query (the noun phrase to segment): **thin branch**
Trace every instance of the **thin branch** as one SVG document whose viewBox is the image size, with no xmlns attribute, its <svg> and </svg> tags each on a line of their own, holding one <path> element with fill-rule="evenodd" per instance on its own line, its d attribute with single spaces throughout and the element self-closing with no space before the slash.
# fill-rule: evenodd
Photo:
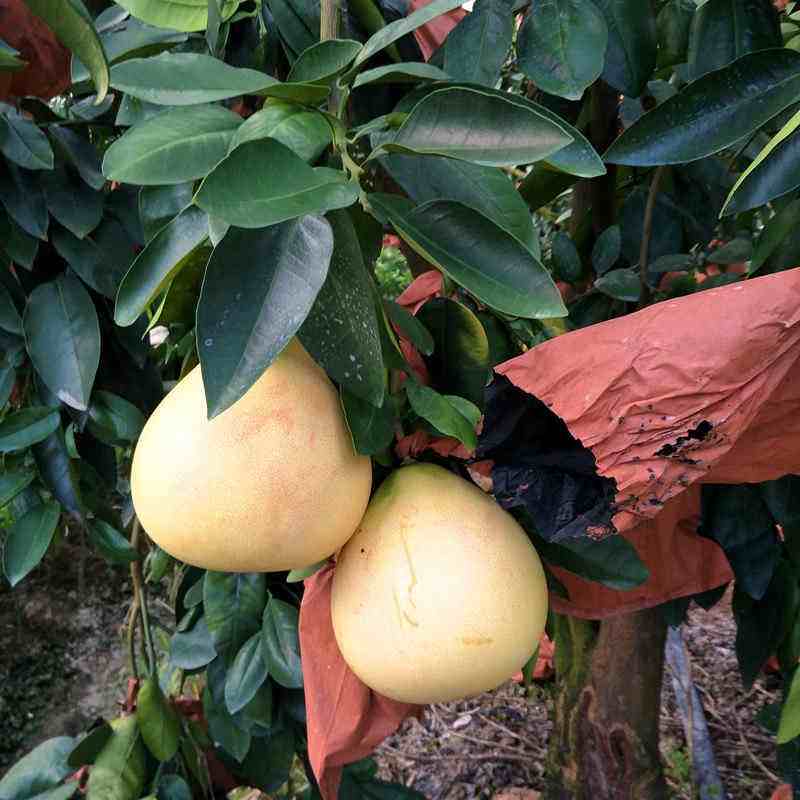
<svg viewBox="0 0 800 800">
<path fill-rule="evenodd" d="M 141 562 L 137 560 L 131 563 L 130 568 L 134 594 L 134 604 L 139 608 L 143 639 L 150 675 L 155 675 L 157 661 L 151 635 L 146 589 L 142 575 Z M 131 546 L 138 551 L 141 526 L 138 517 L 134 517 L 131 535 Z"/>
<path fill-rule="evenodd" d="M 665 170 L 665 166 L 658 166 L 654 172 L 652 177 L 645 210 L 640 251 L 639 265 L 640 271 L 641 293 L 639 303 L 640 308 L 644 307 L 649 299 L 649 286 L 647 280 L 647 272 L 650 242 L 652 235 L 653 216 L 660 183 Z"/>
<path fill-rule="evenodd" d="M 320 41 L 338 38 L 339 20 L 339 0 L 321 0 L 320 5 L 321 11 L 320 34 Z"/>
</svg>

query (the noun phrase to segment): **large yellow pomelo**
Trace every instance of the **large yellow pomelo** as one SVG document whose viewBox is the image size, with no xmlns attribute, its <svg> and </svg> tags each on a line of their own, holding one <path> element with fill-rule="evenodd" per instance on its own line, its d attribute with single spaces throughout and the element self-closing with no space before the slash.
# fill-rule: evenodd
<svg viewBox="0 0 800 800">
<path fill-rule="evenodd" d="M 355 454 L 334 385 L 298 342 L 294 339 L 239 401 L 209 422 L 207 418 L 201 371 L 198 366 L 167 395 L 145 425 L 134 454 L 131 483 L 134 508 L 149 536 L 172 556 L 191 564 L 218 571 L 273 571 L 305 567 L 330 556 L 351 536 L 364 513 L 371 489 L 371 464 L 369 458 Z"/>
<path fill-rule="evenodd" d="M 333 575 L 332 616 L 336 638 L 345 661 L 359 678 L 378 693 L 400 701 L 415 703 L 441 702 L 469 696 L 497 687 L 521 668 L 537 647 L 547 616 L 547 588 L 541 561 L 521 526 L 489 496 L 469 482 L 435 465 L 413 465 L 396 470 L 376 492 L 356 533 L 342 549 Z"/>
</svg>

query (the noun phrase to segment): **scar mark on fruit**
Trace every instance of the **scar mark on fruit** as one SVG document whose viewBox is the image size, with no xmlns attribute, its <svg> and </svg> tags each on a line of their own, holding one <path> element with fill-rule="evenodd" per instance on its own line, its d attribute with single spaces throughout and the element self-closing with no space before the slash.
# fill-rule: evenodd
<svg viewBox="0 0 800 800">
<path fill-rule="evenodd" d="M 401 627 L 406 623 L 418 628 L 419 623 L 416 617 L 416 605 L 414 600 L 413 593 L 417 584 L 417 578 L 413 565 L 410 552 L 404 531 L 401 531 L 401 538 L 403 543 L 403 547 L 410 576 L 408 584 L 403 588 L 395 586 L 394 591 L 394 596 L 395 602 L 400 618 Z"/>
<path fill-rule="evenodd" d="M 492 644 L 494 640 L 492 637 L 480 636 L 475 636 L 473 637 L 461 637 L 461 641 L 464 645 L 471 646 L 483 646 L 487 645 Z"/>
</svg>

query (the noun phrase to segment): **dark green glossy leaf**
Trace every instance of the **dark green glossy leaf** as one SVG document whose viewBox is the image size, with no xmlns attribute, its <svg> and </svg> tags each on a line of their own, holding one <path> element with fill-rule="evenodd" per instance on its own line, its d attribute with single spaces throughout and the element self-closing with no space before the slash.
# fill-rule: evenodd
<svg viewBox="0 0 800 800">
<path fill-rule="evenodd" d="M 105 180 L 101 171 L 100 156 L 96 148 L 88 138 L 84 138 L 68 127 L 57 125 L 49 127 L 50 134 L 53 138 L 55 146 L 75 168 L 86 183 L 95 190 L 99 190 L 103 188 Z"/>
<path fill-rule="evenodd" d="M 91 235 L 82 239 L 78 238 L 65 229 L 56 228 L 51 235 L 52 242 L 57 251 L 86 284 L 104 296 L 114 298 L 123 277 L 131 266 L 135 256 L 135 245 L 119 222 L 111 218 L 105 218 Z"/>
<path fill-rule="evenodd" d="M 156 796 L 157 800 L 192 800 L 192 792 L 190 787 L 184 779 L 178 775 L 172 774 L 161 776 L 156 791 Z"/>
<path fill-rule="evenodd" d="M 139 193 L 139 214 L 146 243 L 150 242 L 161 229 L 192 203 L 193 191 L 193 182 L 188 182 L 180 184 L 167 186 L 153 186 L 143 187 Z"/>
<path fill-rule="evenodd" d="M 38 373 L 51 391 L 64 403 L 79 410 L 86 410 L 100 359 L 100 334 L 97 314 L 87 291 L 75 277 L 65 273 L 54 281 L 38 286 L 30 295 L 23 319 L 29 355 Z"/>
<path fill-rule="evenodd" d="M 350 392 L 377 406 L 383 402 L 385 376 L 378 327 L 370 282 L 364 263 L 354 226 L 347 211 L 339 210 L 329 214 L 327 218 L 333 234 L 333 250 L 327 276 L 297 336 L 309 352 L 331 377 Z"/>
<path fill-rule="evenodd" d="M 305 217 L 254 231 L 232 228 L 214 251 L 208 265 L 197 312 L 197 339 L 209 417 L 216 416 L 238 400 L 263 373 L 300 328 L 325 280 L 334 245 L 330 225 L 321 217 Z"/>
<path fill-rule="evenodd" d="M 10 294 L 4 285 L 0 284 L 0 328 L 12 334 L 19 336 L 23 335 L 22 319 Z"/>
<path fill-rule="evenodd" d="M 638 555 L 635 548 L 619 534 L 597 541 L 584 537 L 563 540 L 557 543 L 549 542 L 537 538 L 536 547 L 546 561 L 587 579 L 598 582 L 609 588 L 622 591 L 628 591 L 642 585 L 649 577 L 649 571 Z"/>
<path fill-rule="evenodd" d="M 99 518 L 95 518 L 88 523 L 89 539 L 105 559 L 113 563 L 128 564 L 141 558 L 140 553 L 132 547 L 126 537 L 110 525 Z"/>
<path fill-rule="evenodd" d="M 95 191 L 73 172 L 60 165 L 53 171 L 42 174 L 41 183 L 45 195 L 47 208 L 52 216 L 75 236 L 81 239 L 93 231 L 99 224 L 102 218 L 104 199 L 103 192 Z"/>
<path fill-rule="evenodd" d="M 694 261 L 693 256 L 689 254 L 671 254 L 660 257 L 648 265 L 648 272 L 659 274 L 672 271 L 686 271 L 693 265 Z"/>
<path fill-rule="evenodd" d="M 134 16 L 149 24 L 160 28 L 173 29 L 186 32 L 200 31 L 205 29 L 208 21 L 208 0 L 123 0 L 119 4 Z M 239 4 L 239 0 L 223 0 L 221 18 L 227 20 L 233 13 Z"/>
<path fill-rule="evenodd" d="M 297 156 L 310 163 L 316 160 L 331 142 L 331 129 L 321 113 L 275 99 L 271 99 L 258 111 L 247 119 L 234 134 L 229 146 L 231 151 L 245 142 L 268 138 L 274 139 L 294 151 Z"/>
<path fill-rule="evenodd" d="M 136 716 L 132 715 L 112 720 L 113 734 L 98 756 L 90 772 L 87 787 L 87 800 L 103 800 L 108 797 L 114 800 L 138 800 L 144 789 L 147 771 L 146 764 L 146 752 L 140 736 Z"/>
<path fill-rule="evenodd" d="M 616 263 L 619 259 L 621 255 L 621 233 L 619 225 L 612 225 L 605 230 L 597 239 L 592 251 L 592 264 L 597 275 L 602 275 L 609 271 Z"/>
<path fill-rule="evenodd" d="M 199 105 L 170 109 L 131 128 L 106 151 L 103 161 L 103 174 L 110 180 L 145 185 L 179 184 L 194 179 L 203 177 L 225 156 L 234 133 L 242 122 L 240 116 L 219 105 Z"/>
<path fill-rule="evenodd" d="M 227 673 L 225 683 L 225 703 L 228 710 L 231 714 L 235 714 L 245 707 L 255 696 L 258 690 L 267 678 L 267 667 L 262 656 L 261 632 L 257 631 L 241 647 L 237 653 Z"/>
<path fill-rule="evenodd" d="M 729 64 L 742 56 L 759 50 L 783 47 L 783 42 L 780 32 L 779 16 L 770 0 L 707 0 L 695 12 L 691 29 L 688 53 L 689 78 L 693 80 Z"/>
<path fill-rule="evenodd" d="M 72 771 L 67 762 L 67 758 L 74 744 L 74 738 L 64 736 L 46 740 L 28 753 L 8 770 L 0 781 L 0 799 L 5 800 L 29 800 L 48 791 L 56 786 Z"/>
<path fill-rule="evenodd" d="M 5 575 L 12 587 L 16 585 L 37 566 L 45 554 L 51 542 L 60 518 L 60 506 L 56 503 L 47 503 L 34 506 L 8 528 L 3 551 L 3 563 Z"/>
<path fill-rule="evenodd" d="M 244 759 L 250 749 L 251 741 L 251 734 L 237 725 L 231 716 L 223 706 L 214 702 L 208 687 L 203 692 L 204 713 L 208 724 L 208 732 L 216 747 L 220 748 L 240 762 Z"/>
<path fill-rule="evenodd" d="M 514 28 L 513 2 L 509 0 L 476 0 L 470 13 L 463 18 L 448 36 L 443 47 L 443 65 L 445 72 L 454 79 L 494 87 L 500 75 L 501 69 L 512 43 Z"/>
<path fill-rule="evenodd" d="M 22 167 L 33 170 L 48 170 L 53 168 L 54 160 L 52 149 L 46 136 L 35 123 L 23 116 L 12 107 L 0 102 L 0 151 L 9 159 Z"/>
<path fill-rule="evenodd" d="M 116 298 L 114 317 L 116 324 L 123 326 L 132 325 L 163 291 L 206 241 L 208 236 L 208 216 L 195 206 L 188 206 L 166 225 L 158 231 L 139 254 L 121 281 Z"/>
<path fill-rule="evenodd" d="M 81 0 L 68 0 L 61 2 L 54 0 L 26 0 L 29 9 L 46 22 L 49 28 L 53 30 L 61 43 L 86 64 L 97 92 L 97 103 L 101 102 L 107 93 L 109 82 L 108 66 L 103 48 L 98 35 L 92 24 L 92 20 Z"/>
<path fill-rule="evenodd" d="M 757 272 L 766 262 L 779 246 L 789 235 L 791 231 L 797 229 L 800 218 L 800 198 L 796 198 L 779 211 L 767 221 L 761 234 L 756 244 L 749 270 L 751 274 Z"/>
<path fill-rule="evenodd" d="M 164 106 L 146 102 L 130 95 L 124 94 L 120 104 L 115 123 L 119 127 L 128 127 L 145 121 L 158 114 L 163 112 Z"/>
<path fill-rule="evenodd" d="M 42 240 L 46 240 L 49 221 L 46 199 L 39 178 L 42 173 L 25 170 L 6 160 L 4 165 L 0 165 L 0 200 L 10 217 L 25 231 L 31 235 Z"/>
<path fill-rule="evenodd" d="M 538 234 L 530 211 L 508 176 L 499 169 L 439 156 L 426 156 L 394 154 L 381 157 L 380 163 L 416 204 L 437 200 L 450 200 L 457 201 L 481 213 L 517 238 L 538 258 L 540 254 Z"/>
<path fill-rule="evenodd" d="M 392 323 L 398 328 L 403 337 L 407 339 L 424 355 L 430 356 L 434 349 L 434 340 L 431 334 L 422 322 L 403 307 L 392 301 L 388 301 L 383 304 L 387 314 Z"/>
<path fill-rule="evenodd" d="M 311 0 L 270 0 L 269 8 L 275 20 L 290 61 L 308 48 L 312 46 L 319 40 L 320 24 L 320 4 Z"/>
<path fill-rule="evenodd" d="M 707 259 L 709 263 L 724 265 L 734 264 L 749 260 L 752 256 L 753 250 L 752 242 L 750 238 L 740 237 L 736 237 L 709 254 Z"/>
<path fill-rule="evenodd" d="M 249 573 L 222 573 L 208 571 L 204 580 L 203 594 L 205 617 L 216 651 L 229 663 L 233 660 L 240 647 L 251 636 L 259 630 L 262 612 L 266 601 L 266 579 L 263 574 Z"/>
<path fill-rule="evenodd" d="M 517 47 L 520 69 L 531 78 L 539 89 L 550 94 L 576 100 L 581 98 L 585 89 L 599 77 L 603 70 L 608 39 L 608 28 L 605 17 L 593 3 L 580 0 L 546 0 L 532 6 L 518 34 Z"/>
<path fill-rule="evenodd" d="M 7 505 L 15 496 L 29 485 L 35 477 L 35 473 L 31 470 L 21 469 L 7 470 L 0 476 L 0 507 Z"/>
<path fill-rule="evenodd" d="M 138 408 L 124 398 L 106 391 L 97 391 L 92 396 L 87 423 L 88 430 L 99 440 L 111 445 L 123 445 L 136 441 L 145 423 L 145 417 Z"/>
<path fill-rule="evenodd" d="M 582 276 L 583 268 L 578 250 L 570 236 L 561 230 L 553 235 L 551 242 L 551 251 L 553 271 L 558 278 L 568 283 L 576 282 Z"/>
<path fill-rule="evenodd" d="M 426 62 L 403 62 L 405 63 L 385 65 L 366 70 L 358 75 L 353 83 L 353 88 L 368 85 L 399 83 L 419 83 L 425 81 L 441 81 L 450 78 L 447 73 L 435 66 Z"/>
<path fill-rule="evenodd" d="M 152 755 L 160 762 L 169 761 L 178 751 L 181 729 L 180 721 L 175 711 L 168 703 L 162 692 L 157 679 L 147 678 L 142 682 L 137 698 L 136 716 L 142 740 Z"/>
<path fill-rule="evenodd" d="M 194 201 L 209 214 L 242 228 L 261 228 L 307 214 L 323 213 L 350 205 L 357 199 L 358 187 L 344 180 L 342 175 L 323 168 L 312 168 L 283 144 L 273 139 L 245 142 L 228 155 L 203 182 Z"/>
<path fill-rule="evenodd" d="M 330 84 L 336 76 L 345 71 L 362 48 L 361 42 L 345 39 L 330 39 L 315 43 L 301 52 L 290 70 L 288 77 L 288 81 Z"/>
<path fill-rule="evenodd" d="M 247 781 L 259 786 L 263 791 L 271 793 L 277 792 L 288 779 L 292 768 L 296 746 L 295 737 L 291 730 L 283 729 L 271 733 L 268 738 L 262 738 L 254 739 L 253 746 L 242 764 L 242 772 L 246 777 Z"/>
<path fill-rule="evenodd" d="M 597 290 L 615 299 L 627 302 L 637 302 L 641 294 L 641 280 L 638 274 L 633 269 L 623 268 L 612 270 L 602 275 L 595 281 L 594 286 Z"/>
<path fill-rule="evenodd" d="M 571 143 L 572 139 L 563 128 L 531 108 L 505 99 L 502 95 L 469 88 L 456 87 L 439 89 L 430 93 L 415 106 L 391 140 L 382 146 L 388 150 L 399 149 L 413 152 L 443 155 L 492 166 L 501 166 L 525 164 L 543 159 Z"/>
<path fill-rule="evenodd" d="M 444 435 L 452 436 L 458 439 L 471 451 L 475 449 L 477 442 L 474 427 L 449 399 L 431 388 L 409 380 L 406 386 L 407 397 L 412 408 L 418 415 L 429 422 Z"/>
<path fill-rule="evenodd" d="M 355 450 L 359 453 L 365 455 L 371 455 L 384 451 L 391 443 L 394 437 L 394 428 L 395 414 L 390 399 L 386 396 L 381 407 L 377 408 L 371 403 L 367 402 L 343 389 L 341 393 L 342 403 Z"/>
<path fill-rule="evenodd" d="M 262 654 L 271 678 L 282 686 L 289 688 L 302 688 L 303 679 L 298 631 L 298 609 L 274 597 L 270 596 L 263 613 L 262 634 Z"/>
<path fill-rule="evenodd" d="M 29 406 L 21 410 L 6 415 L 0 424 L 0 453 L 7 453 L 24 449 L 45 439 L 57 429 L 60 423 L 58 411 L 46 407 Z"/>
<path fill-rule="evenodd" d="M 566 310 L 549 273 L 524 245 L 485 216 L 460 203 L 451 201 L 432 201 L 413 208 L 410 203 L 394 196 L 370 195 L 370 203 L 388 218 L 402 237 L 424 258 L 436 265 L 488 306 L 512 315 L 536 318 L 566 316 Z"/>
<path fill-rule="evenodd" d="M 602 77 L 609 84 L 629 97 L 637 97 L 642 93 L 656 66 L 657 40 L 655 17 L 651 3 L 638 0 L 591 0 L 605 15 L 608 31 L 608 44 Z"/>
<path fill-rule="evenodd" d="M 696 6 L 693 0 L 669 0 L 659 12 L 656 20 L 658 40 L 658 68 L 665 68 L 686 62 L 689 44 L 691 27 L 695 12 Z"/>
<path fill-rule="evenodd" d="M 79 518 L 82 514 L 82 506 L 80 490 L 79 471 L 77 462 L 70 458 L 63 430 L 59 426 L 55 431 L 42 441 L 32 446 L 32 451 L 41 479 L 65 510 Z"/>
<path fill-rule="evenodd" d="M 9 400 L 16 381 L 16 370 L 10 366 L 0 366 L 0 409 L 5 407 Z"/>
<path fill-rule="evenodd" d="M 685 89 L 640 118 L 614 142 L 605 157 L 607 162 L 636 166 L 651 166 L 693 161 L 715 153 L 747 136 L 796 101 L 800 88 L 800 53 L 788 50 L 775 50 L 749 54 L 720 70 L 710 73 L 688 85 Z"/>
<path fill-rule="evenodd" d="M 433 298 L 420 308 L 416 316 L 431 334 L 435 344 L 433 355 L 425 361 L 431 373 L 432 385 L 443 393 L 456 395 L 466 398 L 479 407 L 483 407 L 485 386 L 489 375 L 489 345 L 484 329 L 477 317 L 465 306 L 453 300 L 442 298 Z"/>
<path fill-rule="evenodd" d="M 30 271 L 33 267 L 39 248 L 40 240 L 27 233 L 8 217 L 4 217 L 0 223 L 0 247 L 16 266 L 20 266 Z"/>
<path fill-rule="evenodd" d="M 186 669 L 196 669 L 204 667 L 212 661 L 217 655 L 216 649 L 205 619 L 201 618 L 189 632 L 178 632 L 173 634 L 170 645 L 170 658 L 172 663 L 178 667 Z"/>
<path fill-rule="evenodd" d="M 71 750 L 67 759 L 67 764 L 76 770 L 85 765 L 91 765 L 113 734 L 113 730 L 107 722 L 103 722 L 84 735 Z"/>
</svg>

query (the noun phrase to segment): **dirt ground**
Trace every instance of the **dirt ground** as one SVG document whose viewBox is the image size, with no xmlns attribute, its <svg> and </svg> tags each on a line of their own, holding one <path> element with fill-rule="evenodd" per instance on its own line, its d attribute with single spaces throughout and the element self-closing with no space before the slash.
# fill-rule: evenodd
<svg viewBox="0 0 800 800">
<path fill-rule="evenodd" d="M 131 594 L 126 571 L 90 557 L 85 561 L 83 596 L 79 596 L 79 559 L 73 547 L 64 547 L 12 592 L 0 587 L 0 774 L 30 747 L 50 736 L 79 733 L 97 716 L 114 714 L 128 675 L 121 630 Z M 548 733 L 549 691 L 547 684 L 533 686 L 529 694 L 519 685 L 511 684 L 471 700 L 429 707 L 422 721 L 410 720 L 380 747 L 376 755 L 383 777 L 412 786 L 432 800 L 488 798 L 513 787 L 542 790 Z M 762 675 L 748 694 L 742 692 L 734 650 L 735 629 L 727 598 L 708 613 L 694 608 L 684 631 L 696 683 L 703 701 L 719 770 L 730 800 L 768 799 L 777 782 L 773 741 L 753 718 L 761 707 L 778 698 L 779 678 Z M 662 750 L 673 798 L 691 799 L 690 764 L 684 735 L 667 674 L 662 709 Z M 518 800 L 534 800 L 533 792 L 519 793 Z"/>
</svg>

